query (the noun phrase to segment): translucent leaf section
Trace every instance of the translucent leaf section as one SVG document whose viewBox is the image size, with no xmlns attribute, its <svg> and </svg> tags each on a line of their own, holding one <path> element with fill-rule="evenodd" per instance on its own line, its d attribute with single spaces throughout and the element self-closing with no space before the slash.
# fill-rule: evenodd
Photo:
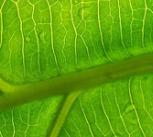
<svg viewBox="0 0 153 137">
<path fill-rule="evenodd" d="M 0 12 L 0 42 L 1 46 L 0 55 L 1 60 L 0 63 L 0 69 L 1 77 L 13 83 L 20 83 L 33 81 L 37 81 L 77 71 L 92 67 L 97 65 L 122 59 L 136 55 L 153 51 L 152 50 L 152 26 L 153 26 L 151 1 L 123 0 L 125 1 L 117 0 L 74 0 L 59 0 L 61 1 L 41 0 L 37 1 L 31 0 L 24 0 L 20 1 L 10 0 L 11 1 L 2 0 L 0 4 L 1 9 Z"/>
<path fill-rule="evenodd" d="M 110 137 L 114 136 L 119 137 L 142 137 L 153 136 L 152 129 L 153 118 L 152 103 L 152 96 L 153 98 L 152 92 L 153 88 L 151 84 L 152 80 L 152 76 L 146 75 L 138 77 L 131 77 L 130 79 L 124 80 L 119 81 L 104 85 L 104 86 L 93 89 L 87 94 L 81 95 L 75 103 L 72 109 L 69 114 L 66 122 L 63 127 L 60 137 L 87 137 L 85 136 L 92 137 Z"/>
<path fill-rule="evenodd" d="M 81 70 L 86 71 L 87 68 L 118 61 L 128 57 L 131 58 L 137 55 L 153 52 L 153 11 L 152 0 L 0 0 L 0 77 L 12 84 L 19 84 L 30 83 L 33 81 L 47 80 L 46 79 L 69 74 L 71 72 L 75 73 Z M 152 104 L 152 81 L 153 83 L 152 74 L 128 78 L 125 80 L 115 81 L 94 89 L 89 89 L 90 92 L 80 95 L 70 110 L 62 125 L 62 129 L 58 129 L 59 137 L 97 137 L 101 136 L 108 137 L 142 137 L 153 136 L 152 129 L 153 119 Z M 63 97 L 52 97 L 45 100 L 35 102 L 5 111 L 0 113 L 0 137 L 43 137 L 51 134 L 56 124 L 55 122 L 61 114 L 59 110 L 63 106 L 64 102 Z"/>
</svg>

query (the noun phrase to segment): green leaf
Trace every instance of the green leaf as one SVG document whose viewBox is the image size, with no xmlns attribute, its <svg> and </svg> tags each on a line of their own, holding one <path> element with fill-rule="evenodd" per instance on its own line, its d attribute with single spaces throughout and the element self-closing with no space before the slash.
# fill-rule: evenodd
<svg viewBox="0 0 153 137">
<path fill-rule="evenodd" d="M 0 0 L 0 91 L 0 106 L 3 106 L 5 101 L 8 107 L 15 104 L 24 103 L 24 105 L 18 106 L 4 110 L 0 112 L 0 136 L 3 137 L 91 137 L 98 137 L 102 136 L 107 137 L 142 137 L 153 136 L 152 129 L 153 131 L 152 92 L 152 67 L 153 37 L 152 39 L 153 13 L 152 0 L 89 0 Z M 48 98 L 26 103 L 25 101 L 31 100 L 42 97 L 46 92 L 47 88 L 49 93 Z M 73 82 L 75 76 L 79 81 Z M 59 84 L 62 82 L 67 81 L 67 84 Z M 54 85 L 60 90 L 54 90 Z M 51 93 L 57 94 L 49 97 Z M 70 94 L 65 96 L 65 91 Z M 64 93 L 59 95 L 56 93 Z M 88 77 L 89 75 L 94 77 Z"/>
</svg>

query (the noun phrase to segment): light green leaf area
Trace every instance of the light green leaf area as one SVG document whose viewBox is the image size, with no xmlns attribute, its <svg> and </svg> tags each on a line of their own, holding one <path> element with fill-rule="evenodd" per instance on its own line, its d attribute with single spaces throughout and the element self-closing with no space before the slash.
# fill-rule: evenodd
<svg viewBox="0 0 153 137">
<path fill-rule="evenodd" d="M 153 52 L 153 0 L 0 0 L 0 77 L 4 80 L 11 84 L 22 84 L 59 77 L 71 73 L 76 73 L 83 70 L 100 65 L 118 61 L 133 57 L 139 55 Z M 153 76 L 151 73 L 137 76 L 127 77 L 127 78 L 111 82 L 98 87 L 93 88 L 84 93 L 85 90 L 81 90 L 80 94 L 72 93 L 66 97 L 64 95 L 48 97 L 48 98 L 19 106 L 0 112 L 0 137 L 67 137 L 153 137 L 153 91 Z"/>
</svg>

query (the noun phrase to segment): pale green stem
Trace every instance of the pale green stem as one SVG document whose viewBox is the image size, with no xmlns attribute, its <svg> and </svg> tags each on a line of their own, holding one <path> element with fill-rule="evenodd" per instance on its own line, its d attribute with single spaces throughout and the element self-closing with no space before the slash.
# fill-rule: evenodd
<svg viewBox="0 0 153 137">
<path fill-rule="evenodd" d="M 64 123 L 71 108 L 71 107 L 77 98 L 79 96 L 80 92 L 72 92 L 74 93 L 70 93 L 67 97 L 60 111 L 58 116 L 55 121 L 54 127 L 53 127 L 51 132 L 49 136 L 50 137 L 58 137 L 59 134 Z"/>
</svg>

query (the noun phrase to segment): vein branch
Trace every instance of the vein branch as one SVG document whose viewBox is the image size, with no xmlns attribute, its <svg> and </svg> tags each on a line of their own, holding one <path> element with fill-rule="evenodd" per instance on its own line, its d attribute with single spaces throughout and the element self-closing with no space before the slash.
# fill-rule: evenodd
<svg viewBox="0 0 153 137">
<path fill-rule="evenodd" d="M 49 136 L 50 137 L 58 137 L 59 134 L 65 121 L 65 119 L 66 119 L 69 112 L 73 104 L 77 98 L 79 96 L 80 92 L 73 92 L 75 93 L 70 93 L 65 100 L 58 116 L 55 121 L 55 123 Z"/>
</svg>

